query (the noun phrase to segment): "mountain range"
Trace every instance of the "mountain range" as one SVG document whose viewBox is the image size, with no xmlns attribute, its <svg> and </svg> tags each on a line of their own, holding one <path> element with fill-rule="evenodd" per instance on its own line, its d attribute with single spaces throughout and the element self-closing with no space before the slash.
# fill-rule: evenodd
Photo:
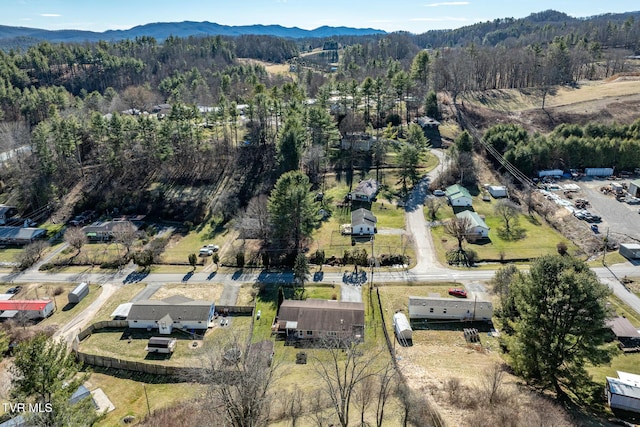
<svg viewBox="0 0 640 427">
<path fill-rule="evenodd" d="M 320 38 L 336 36 L 353 36 L 377 34 L 385 34 L 385 31 L 369 28 L 361 29 L 357 28 L 324 26 L 311 30 L 307 30 L 296 27 L 285 27 L 278 25 L 259 25 L 231 26 L 208 22 L 201 22 L 185 21 L 174 23 L 152 23 L 138 26 L 125 30 L 110 30 L 103 32 L 97 32 L 77 30 L 48 30 L 24 27 L 0 26 L 0 44 L 5 45 L 23 45 L 29 41 L 37 42 L 41 41 L 58 42 L 95 42 L 100 40 L 113 41 L 136 38 L 142 36 L 149 36 L 161 41 L 170 36 L 182 37 L 215 35 L 230 36 L 253 35 L 265 35 L 289 38 Z"/>
</svg>

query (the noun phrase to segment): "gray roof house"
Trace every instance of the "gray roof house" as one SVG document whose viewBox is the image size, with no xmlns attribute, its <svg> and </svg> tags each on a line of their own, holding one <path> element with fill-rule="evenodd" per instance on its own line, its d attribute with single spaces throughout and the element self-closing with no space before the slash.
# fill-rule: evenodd
<svg viewBox="0 0 640 427">
<path fill-rule="evenodd" d="M 377 233 L 377 219 L 370 210 L 361 208 L 351 212 L 351 235 L 372 235 Z"/>
<path fill-rule="evenodd" d="M 272 332 L 285 334 L 291 338 L 306 340 L 333 338 L 362 340 L 364 336 L 364 303 L 329 300 L 308 299 L 303 301 L 297 300 L 285 300 L 280 307 L 278 314 L 272 326 Z"/>
<path fill-rule="evenodd" d="M 127 316 L 127 320 L 130 328 L 158 329 L 160 334 L 171 334 L 173 329 L 202 330 L 206 330 L 214 316 L 215 310 L 215 305 L 213 301 L 194 300 L 183 296 L 176 295 L 162 300 L 145 300 L 133 302 Z"/>
<path fill-rule="evenodd" d="M 351 200 L 358 201 L 372 202 L 375 198 L 379 190 L 379 183 L 375 179 L 371 178 L 366 180 L 360 181 L 356 187 L 349 195 Z"/>
<path fill-rule="evenodd" d="M 38 239 L 45 237 L 47 231 L 44 229 L 29 227 L 0 226 L 0 243 L 15 244 L 28 244 Z"/>
<path fill-rule="evenodd" d="M 108 221 L 96 222 L 88 226 L 83 227 L 83 231 L 89 240 L 98 241 L 107 241 L 113 238 L 115 230 L 119 227 L 130 227 L 136 232 L 140 227 L 130 220 L 110 220 Z"/>
</svg>

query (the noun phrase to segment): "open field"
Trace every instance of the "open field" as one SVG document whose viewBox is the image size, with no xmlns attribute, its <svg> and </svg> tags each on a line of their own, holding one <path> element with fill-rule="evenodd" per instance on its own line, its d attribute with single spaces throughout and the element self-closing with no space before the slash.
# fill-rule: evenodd
<svg viewBox="0 0 640 427">
<path fill-rule="evenodd" d="M 139 420 L 146 416 L 148 408 L 153 412 L 163 408 L 169 407 L 202 395 L 205 391 L 205 386 L 193 382 L 170 383 L 159 383 L 152 378 L 139 375 L 129 375 L 123 372 L 120 376 L 113 376 L 98 370 L 98 372 L 92 372 L 87 384 L 90 390 L 101 388 L 116 408 L 96 423 L 96 427 L 110 427 L 124 425 L 121 420 L 126 416 L 133 415 Z"/>
<path fill-rule="evenodd" d="M 233 232 L 228 229 L 218 227 L 214 224 L 208 223 L 186 234 L 177 232 L 173 234 L 162 256 L 162 260 L 167 263 L 187 263 L 189 254 L 195 253 L 197 255 L 199 250 L 203 245 L 210 244 L 216 244 L 220 246 L 220 258 L 222 259 L 225 254 L 225 242 L 234 238 Z M 200 262 L 205 259 L 199 257 Z M 207 256 L 207 262 L 210 262 L 208 258 Z"/>
<path fill-rule="evenodd" d="M 169 284 L 163 286 L 151 296 L 151 299 L 160 300 L 171 296 L 178 295 L 185 296 L 197 300 L 218 301 L 223 291 L 223 285 L 214 283 L 208 284 L 188 284 L 181 283 L 177 284 Z"/>
</svg>

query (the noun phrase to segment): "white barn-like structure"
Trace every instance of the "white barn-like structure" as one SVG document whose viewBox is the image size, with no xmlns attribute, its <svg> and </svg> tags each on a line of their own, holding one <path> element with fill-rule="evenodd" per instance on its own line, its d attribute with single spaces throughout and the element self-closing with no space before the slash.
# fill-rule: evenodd
<svg viewBox="0 0 640 427">
<path fill-rule="evenodd" d="M 400 341 L 408 341 L 412 340 L 412 329 L 410 323 L 405 315 L 400 312 L 394 313 L 393 320 L 394 329 L 397 339 Z"/>
<path fill-rule="evenodd" d="M 410 319 L 421 320 L 443 320 L 466 321 L 490 321 L 493 315 L 493 307 L 491 302 L 482 300 L 472 299 L 459 299 L 436 297 L 429 297 L 409 296 L 409 315 Z"/>
</svg>

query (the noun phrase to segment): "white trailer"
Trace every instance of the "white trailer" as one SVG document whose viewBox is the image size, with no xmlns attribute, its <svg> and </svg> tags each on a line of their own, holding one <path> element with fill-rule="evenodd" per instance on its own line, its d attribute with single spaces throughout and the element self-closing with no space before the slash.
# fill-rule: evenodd
<svg viewBox="0 0 640 427">
<path fill-rule="evenodd" d="M 434 297 L 423 297 L 409 296 L 409 319 L 440 320 L 475 321 L 487 321 L 491 320 L 493 313 L 492 303 L 484 300 Z"/>
<path fill-rule="evenodd" d="M 556 177 L 560 177 L 563 175 L 563 171 L 559 169 L 553 169 L 551 170 L 544 170 L 538 171 L 538 177 L 541 178 L 548 176 Z"/>
<path fill-rule="evenodd" d="M 408 320 L 404 314 L 400 312 L 394 313 L 393 320 L 394 330 L 397 338 L 399 342 L 404 342 L 412 340 L 412 329 Z"/>
<path fill-rule="evenodd" d="M 87 283 L 83 282 L 71 291 L 68 295 L 68 302 L 71 304 L 76 304 L 80 302 L 89 292 L 89 287 Z"/>
<path fill-rule="evenodd" d="M 615 169 L 611 168 L 585 168 L 585 175 L 588 176 L 594 176 L 605 177 L 613 175 Z"/>
</svg>

